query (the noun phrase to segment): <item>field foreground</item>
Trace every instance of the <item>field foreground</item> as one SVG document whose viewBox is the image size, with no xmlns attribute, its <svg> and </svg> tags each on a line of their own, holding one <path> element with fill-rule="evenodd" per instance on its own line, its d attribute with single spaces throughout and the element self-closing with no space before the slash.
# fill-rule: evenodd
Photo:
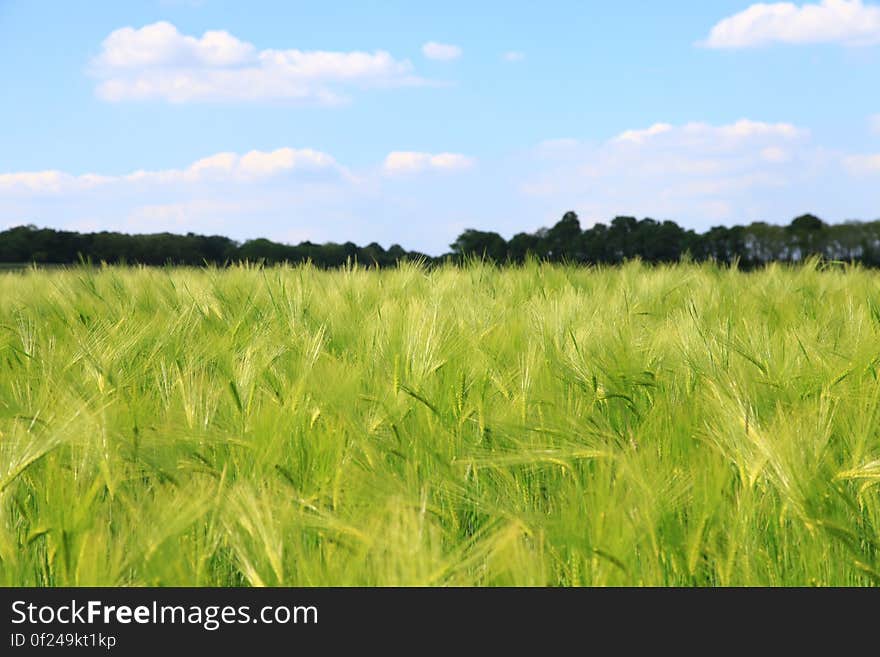
<svg viewBox="0 0 880 657">
<path fill-rule="evenodd" d="M 313 268 L 150 269 L 100 268 L 0 273 L 0 585 L 868 585 L 880 582 L 880 274 L 857 268 L 777 267 L 749 274 L 705 265 L 584 269 L 534 264 L 504 270 L 476 263 L 467 268 L 320 271 Z"/>
</svg>

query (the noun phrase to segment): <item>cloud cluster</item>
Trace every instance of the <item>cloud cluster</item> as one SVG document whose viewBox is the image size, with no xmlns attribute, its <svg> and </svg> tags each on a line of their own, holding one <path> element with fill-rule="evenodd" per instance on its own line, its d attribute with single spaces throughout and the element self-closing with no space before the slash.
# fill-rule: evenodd
<svg viewBox="0 0 880 657">
<path fill-rule="evenodd" d="M 200 159 L 184 169 L 171 169 L 151 171 L 140 170 L 117 176 L 91 174 L 76 175 L 54 170 L 0 174 L 0 192 L 16 192 L 34 195 L 84 191 L 112 184 L 138 184 L 143 183 L 164 185 L 182 183 L 221 182 L 248 182 L 292 171 L 329 171 L 345 175 L 346 171 L 328 154 L 311 149 L 280 148 L 273 151 L 254 150 L 241 155 L 230 152 L 224 152 Z"/>
<path fill-rule="evenodd" d="M 345 90 L 355 88 L 397 87 L 424 84 L 423 80 L 415 75 L 410 61 L 396 59 L 385 51 L 364 52 L 308 51 L 293 49 L 281 50 L 271 49 L 259 50 L 225 31 L 207 31 L 200 38 L 182 34 L 169 22 L 158 22 L 138 29 L 127 27 L 115 30 L 103 41 L 101 53 L 92 61 L 92 73 L 100 80 L 96 90 L 99 97 L 110 102 L 159 99 L 174 103 L 206 101 L 265 101 L 282 100 L 331 105 L 346 102 Z"/>
<path fill-rule="evenodd" d="M 442 153 L 434 154 L 422 152 L 406 151 L 395 151 L 388 154 L 384 163 L 384 171 L 390 175 L 408 174 L 417 173 L 429 170 L 448 171 L 455 171 L 470 168 L 474 163 L 473 158 L 458 153 Z"/>
<path fill-rule="evenodd" d="M 438 43 L 434 41 L 425 43 L 422 47 L 422 51 L 424 56 L 429 59 L 441 61 L 448 61 L 458 59 L 462 54 L 462 49 L 457 45 Z"/>
<path fill-rule="evenodd" d="M 355 183 L 358 178 L 327 153 L 308 148 L 298 149 L 285 147 L 270 151 L 253 150 L 240 155 L 232 152 L 222 152 L 202 158 L 181 169 L 139 170 L 122 175 L 105 175 L 90 173 L 78 175 L 56 170 L 0 173 L 0 195 L 39 196 L 84 192 L 111 185 L 132 187 L 145 185 L 160 186 L 210 183 L 231 184 L 247 184 L 287 174 L 307 175 L 313 181 L 316 174 L 322 174 L 324 180 L 335 179 Z M 458 171 L 472 167 L 475 161 L 472 157 L 456 153 L 433 153 L 406 151 L 393 151 L 386 156 L 380 171 L 386 175 L 415 174 L 431 171 Z"/>
<path fill-rule="evenodd" d="M 875 174 L 880 174 L 880 153 L 874 154 L 853 155 L 844 158 L 844 163 L 846 167 L 852 174 L 860 176 Z"/>
<path fill-rule="evenodd" d="M 731 124 L 716 126 L 701 122 L 692 122 L 677 128 L 667 123 L 657 123 L 645 129 L 628 130 L 615 137 L 612 142 L 641 144 L 651 141 L 663 141 L 657 138 L 663 135 L 670 136 L 676 143 L 691 144 L 713 144 L 717 146 L 725 146 L 737 145 L 751 139 L 768 138 L 792 139 L 807 135 L 806 131 L 800 129 L 789 123 L 769 123 L 742 119 Z"/>
<path fill-rule="evenodd" d="M 646 128 L 627 130 L 598 145 L 556 139 L 540 145 L 537 151 L 543 166 L 521 187 L 526 196 L 545 199 L 564 198 L 576 200 L 589 216 L 598 219 L 624 213 L 671 217 L 681 220 L 721 221 L 739 219 L 736 213 L 755 204 L 752 194 L 760 189 L 764 196 L 793 183 L 811 155 L 806 147 L 809 132 L 789 123 L 770 123 L 743 119 L 732 123 L 719 125 L 697 122 L 680 125 L 656 123 Z"/>
<path fill-rule="evenodd" d="M 853 46 L 862 46 L 880 44 L 880 6 L 865 3 L 860 0 L 823 0 L 817 4 L 807 4 L 799 6 L 789 2 L 753 4 L 744 10 L 720 21 L 711 30 L 707 38 L 700 44 L 710 48 L 727 49 L 752 48 L 776 43 L 791 44 L 826 43 L 838 43 Z"/>
</svg>

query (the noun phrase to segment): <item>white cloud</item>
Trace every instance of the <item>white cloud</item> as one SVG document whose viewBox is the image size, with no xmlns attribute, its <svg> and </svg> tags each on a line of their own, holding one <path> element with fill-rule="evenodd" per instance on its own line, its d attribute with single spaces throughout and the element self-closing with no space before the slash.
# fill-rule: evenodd
<svg viewBox="0 0 880 657">
<path fill-rule="evenodd" d="M 67 184 L 71 176 L 56 170 L 45 170 L 41 171 L 0 174 L 0 189 L 19 189 L 37 192 L 41 191 L 56 192 L 61 190 L 63 185 Z"/>
<path fill-rule="evenodd" d="M 758 137 L 792 139 L 807 135 L 807 131 L 799 128 L 789 123 L 769 123 L 742 119 L 732 124 L 716 127 L 703 123 L 693 123 L 683 126 L 686 132 L 699 133 L 709 137 L 718 136 L 728 139 L 749 139 Z"/>
<path fill-rule="evenodd" d="M 789 161 L 790 157 L 786 150 L 777 146 L 770 146 L 760 151 L 760 156 L 763 161 L 771 163 L 784 163 Z"/>
<path fill-rule="evenodd" d="M 661 123 L 656 123 L 646 129 L 634 130 L 628 130 L 615 137 L 615 140 L 621 142 L 630 142 L 639 144 L 654 136 L 669 132 L 672 128 L 671 124 Z"/>
<path fill-rule="evenodd" d="M 843 161 L 845 166 L 849 172 L 856 175 L 875 174 L 880 174 L 880 153 L 874 154 L 854 155 L 845 157 Z"/>
<path fill-rule="evenodd" d="M 852 46 L 874 45 L 880 43 L 880 6 L 865 3 L 860 0 L 823 0 L 817 4 L 806 4 L 799 6 L 789 2 L 767 4 L 763 3 L 754 4 L 742 11 L 718 22 L 711 30 L 708 37 L 699 44 L 710 48 L 729 49 L 757 47 L 774 43 L 795 44 L 820 43 L 839 43 Z"/>
<path fill-rule="evenodd" d="M 115 176 L 92 174 L 75 175 L 54 170 L 0 174 L 0 191 L 16 192 L 35 195 L 85 191 L 100 186 L 123 183 L 167 184 L 209 182 L 241 182 L 264 178 L 295 170 L 303 171 L 331 170 L 344 175 L 348 174 L 329 154 L 310 149 L 281 148 L 270 152 L 253 150 L 241 156 L 230 152 L 219 153 L 199 160 L 184 169 L 172 169 L 152 171 L 139 170 L 125 175 Z"/>
<path fill-rule="evenodd" d="M 535 151 L 537 170 L 521 187 L 524 197 L 549 203 L 563 199 L 567 206 L 582 209 L 585 219 L 605 220 L 618 214 L 629 214 L 687 221 L 713 222 L 745 219 L 731 214 L 755 206 L 757 198 L 774 198 L 783 190 L 797 183 L 809 168 L 808 163 L 813 154 L 808 145 L 809 132 L 789 123 L 772 123 L 742 119 L 731 123 L 716 125 L 700 122 L 680 124 L 656 123 L 648 127 L 626 130 L 600 144 L 574 143 L 570 140 L 542 142 Z"/>
<path fill-rule="evenodd" d="M 428 170 L 453 171 L 470 168 L 474 163 L 474 159 L 465 155 L 453 153 L 444 153 L 434 154 L 422 152 L 404 151 L 393 151 L 385 158 L 384 167 L 385 173 L 392 174 L 416 173 Z"/>
<path fill-rule="evenodd" d="M 445 44 L 434 42 L 427 42 L 422 47 L 423 55 L 429 59 L 443 61 L 453 60 L 459 58 L 462 54 L 462 49 L 458 46 L 450 44 Z"/>
<path fill-rule="evenodd" d="M 190 65 L 205 67 L 226 67 L 250 64 L 257 62 L 257 52 L 253 45 L 241 41 L 225 31 L 206 31 L 201 38 L 183 35 L 169 22 L 158 22 L 139 29 L 128 27 L 115 30 L 104 41 L 102 51 L 95 64 L 110 69 L 135 69 L 147 67 Z"/>
<path fill-rule="evenodd" d="M 253 178 L 273 175 L 278 172 L 296 169 L 322 169 L 336 167 L 336 162 L 332 157 L 324 153 L 310 149 L 300 149 L 282 148 L 271 152 L 265 152 L 254 150 L 242 156 L 238 162 L 238 172 L 240 176 L 247 178 Z"/>
<path fill-rule="evenodd" d="M 267 49 L 259 50 L 225 31 L 207 31 L 200 38 L 181 34 L 173 24 L 159 22 L 137 29 L 128 26 L 112 32 L 103 42 L 101 52 L 92 62 L 92 73 L 100 80 L 96 90 L 99 97 L 111 102 L 159 99 L 175 103 L 206 101 L 257 101 L 288 100 L 329 105 L 345 102 L 345 89 L 405 86 L 425 83 L 413 73 L 411 62 L 395 59 L 387 51 L 361 52 L 312 51 Z"/>
<path fill-rule="evenodd" d="M 502 54 L 502 59 L 507 62 L 512 63 L 523 61 L 526 57 L 525 54 L 519 51 L 508 51 Z"/>
<path fill-rule="evenodd" d="M 869 118 L 869 129 L 872 134 L 880 136 L 880 114 L 875 114 Z"/>
<path fill-rule="evenodd" d="M 806 135 L 806 131 L 800 129 L 789 123 L 767 123 L 745 119 L 741 119 L 733 123 L 719 126 L 715 126 L 701 122 L 691 122 L 677 128 L 667 123 L 656 123 L 646 129 L 627 130 L 615 137 L 613 141 L 641 144 L 661 135 L 672 134 L 676 139 L 703 140 L 714 140 L 730 142 L 735 142 L 755 138 L 778 137 L 786 139 L 791 139 Z"/>
<path fill-rule="evenodd" d="M 72 190 L 86 190 L 114 181 L 113 177 L 89 173 L 77 176 L 56 170 L 31 171 L 0 174 L 0 191 L 17 191 L 36 194 L 55 194 Z"/>
</svg>

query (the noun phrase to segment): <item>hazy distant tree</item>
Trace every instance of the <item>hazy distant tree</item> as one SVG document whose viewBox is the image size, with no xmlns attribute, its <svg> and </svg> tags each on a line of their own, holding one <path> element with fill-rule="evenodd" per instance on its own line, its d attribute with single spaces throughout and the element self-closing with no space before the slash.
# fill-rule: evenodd
<svg viewBox="0 0 880 657">
<path fill-rule="evenodd" d="M 507 242 L 497 233 L 466 229 L 450 246 L 454 254 L 460 257 L 474 256 L 487 258 L 502 263 L 507 257 Z"/>
<path fill-rule="evenodd" d="M 627 216 L 618 216 L 613 219 L 609 228 L 607 236 L 608 240 L 608 247 L 607 251 L 612 262 L 620 262 L 627 258 L 639 255 L 634 251 L 632 243 L 632 237 L 638 223 L 635 217 Z"/>
<path fill-rule="evenodd" d="M 547 231 L 545 239 L 547 255 L 551 260 L 558 261 L 564 260 L 574 262 L 583 261 L 582 246 L 582 232 L 577 213 L 570 211 L 564 214 L 560 221 Z"/>
<path fill-rule="evenodd" d="M 802 259 L 822 252 L 822 241 L 825 224 L 822 220 L 811 214 L 806 214 L 794 218 L 786 229 L 791 238 L 792 259 Z"/>
<path fill-rule="evenodd" d="M 406 259 L 407 253 L 401 245 L 395 243 L 390 246 L 387 252 L 388 257 L 390 262 L 396 265 L 400 262 Z"/>
<path fill-rule="evenodd" d="M 540 239 L 534 234 L 521 232 L 514 235 L 507 244 L 508 252 L 508 257 L 512 262 L 521 263 L 529 256 L 537 256 Z"/>
<path fill-rule="evenodd" d="M 608 234 L 609 230 L 608 226 L 603 223 L 599 222 L 584 231 L 582 238 L 582 248 L 585 262 L 592 263 L 606 263 L 614 261 L 613 254 L 610 253 L 610 246 Z"/>
<path fill-rule="evenodd" d="M 0 263 L 76 263 L 80 261 L 155 265 L 174 264 L 199 266 L 206 263 L 219 265 L 244 260 L 269 264 L 285 262 L 293 264 L 309 261 L 320 267 L 337 267 L 355 259 L 363 265 L 393 266 L 402 261 L 418 261 L 430 265 L 449 259 L 459 262 L 466 256 L 486 257 L 497 262 L 521 262 L 530 255 L 545 260 L 593 263 L 618 263 L 637 256 L 648 262 L 676 262 L 688 251 L 695 260 L 709 259 L 728 264 L 738 261 L 742 268 L 758 267 L 774 261 L 793 261 L 815 254 L 829 259 L 859 262 L 869 267 L 880 267 L 880 221 L 827 224 L 811 213 L 794 218 L 787 227 L 758 221 L 746 226 L 716 226 L 701 234 L 682 228 L 674 222 L 624 216 L 615 217 L 608 226 L 600 222 L 583 231 L 576 212 L 567 212 L 553 227 L 518 233 L 509 242 L 496 232 L 467 229 L 451 245 L 452 253 L 438 259 L 394 244 L 386 251 L 376 242 L 362 248 L 352 242 L 317 244 L 307 241 L 292 246 L 261 238 L 238 243 L 224 236 L 180 235 L 166 233 L 131 235 L 116 232 L 80 233 L 23 225 L 0 231 Z"/>
<path fill-rule="evenodd" d="M 696 237 L 693 241 L 692 255 L 699 260 L 709 259 L 725 264 L 732 264 L 736 258 L 744 259 L 745 255 L 743 240 L 743 229 L 739 225 L 731 228 L 723 226 L 714 226 L 707 232 Z"/>
</svg>

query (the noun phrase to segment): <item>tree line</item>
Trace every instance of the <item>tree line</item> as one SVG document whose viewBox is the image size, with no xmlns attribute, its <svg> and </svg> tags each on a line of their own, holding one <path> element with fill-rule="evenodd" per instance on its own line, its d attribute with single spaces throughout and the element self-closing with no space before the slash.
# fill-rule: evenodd
<svg viewBox="0 0 880 657">
<path fill-rule="evenodd" d="M 437 258 L 393 244 L 388 250 L 375 242 L 363 247 L 350 242 L 317 244 L 307 241 L 292 246 L 262 238 L 238 242 L 224 236 L 162 233 L 133 235 L 115 232 L 82 233 L 23 225 L 0 232 L 0 263 L 72 264 L 83 261 L 153 265 L 220 265 L 241 261 L 294 264 L 309 261 L 320 267 L 338 267 L 350 262 L 391 267 L 402 261 L 419 261 L 431 264 L 477 257 L 500 263 L 523 263 L 529 256 L 548 261 L 588 264 L 616 264 L 635 257 L 650 263 L 676 262 L 685 257 L 698 261 L 710 260 L 751 269 L 772 262 L 797 262 L 816 255 L 828 260 L 858 262 L 870 267 L 880 267 L 880 221 L 828 224 L 812 214 L 799 215 L 786 226 L 759 222 L 733 227 L 716 226 L 702 233 L 680 227 L 675 222 L 619 216 L 607 223 L 597 223 L 584 230 L 575 212 L 568 212 L 553 226 L 530 233 L 520 232 L 508 240 L 495 232 L 467 229 L 450 246 L 451 251 Z"/>
</svg>

